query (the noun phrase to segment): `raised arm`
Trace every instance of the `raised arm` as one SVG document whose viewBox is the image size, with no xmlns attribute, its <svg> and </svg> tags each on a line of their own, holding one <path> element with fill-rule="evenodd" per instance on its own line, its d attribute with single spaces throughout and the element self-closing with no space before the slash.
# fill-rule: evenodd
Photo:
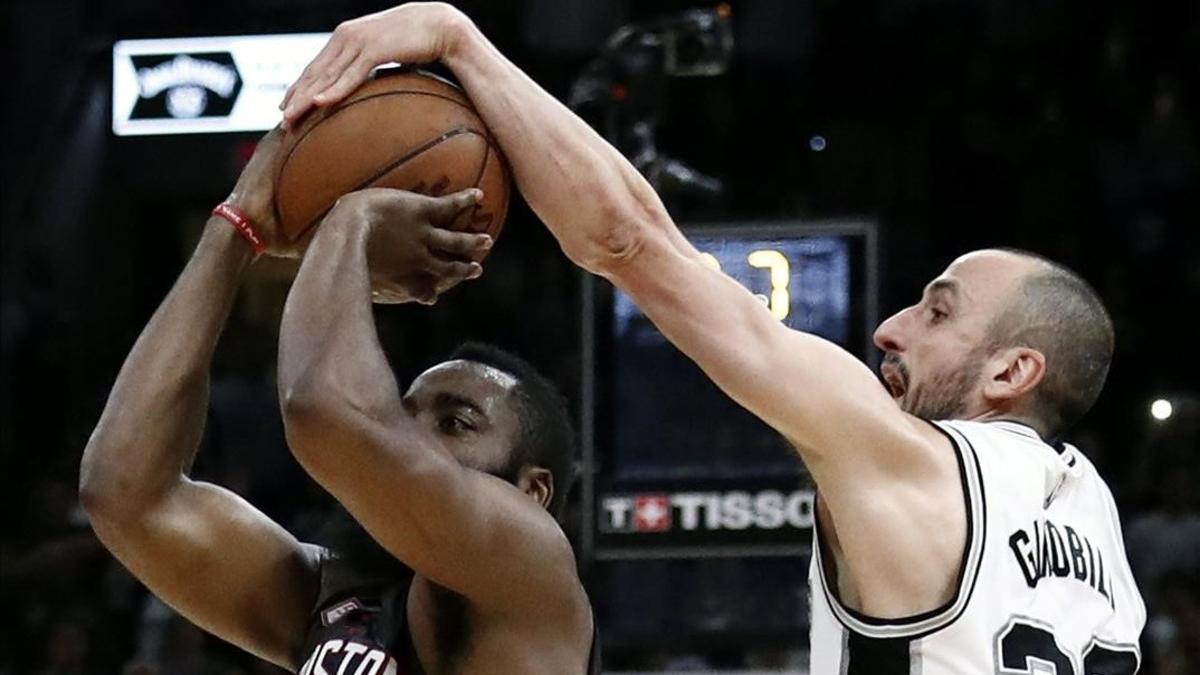
<svg viewBox="0 0 1200 675">
<path fill-rule="evenodd" d="M 308 473 L 335 496 L 378 543 L 423 576 L 468 598 L 481 608 L 524 618 L 548 608 L 545 588 L 568 588 L 574 569 L 569 545 L 549 514 L 525 494 L 497 477 L 462 466 L 447 449 L 448 437 L 425 415 L 405 404 L 377 336 L 372 313 L 368 268 L 401 272 L 418 267 L 435 276 L 469 277 L 479 275 L 479 265 L 465 261 L 491 244 L 487 235 L 460 233 L 439 229 L 476 201 L 477 190 L 437 199 L 391 190 L 375 189 L 344 196 L 320 225 L 286 302 L 279 351 L 279 384 L 289 445 Z"/>
<path fill-rule="evenodd" d="M 316 590 L 316 553 L 237 495 L 214 484 L 192 480 L 187 475 L 202 437 L 207 408 L 210 361 L 244 273 L 251 262 L 251 249 L 227 221 L 214 217 L 209 221 L 191 260 L 136 342 L 120 372 L 98 424 L 87 445 L 81 464 L 80 495 L 97 535 L 116 557 L 160 598 L 202 628 L 282 667 L 295 668 Z M 265 174 L 275 140 L 273 136 L 264 141 L 231 199 L 264 225 L 269 211 L 256 174 Z"/>
</svg>

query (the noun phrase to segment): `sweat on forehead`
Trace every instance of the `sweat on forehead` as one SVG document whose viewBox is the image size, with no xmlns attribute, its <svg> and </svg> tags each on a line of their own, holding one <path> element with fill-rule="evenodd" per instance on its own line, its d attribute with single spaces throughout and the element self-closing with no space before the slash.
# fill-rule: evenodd
<svg viewBox="0 0 1200 675">
<path fill-rule="evenodd" d="M 519 382 L 516 377 L 496 367 L 478 362 L 464 359 L 456 359 L 433 366 L 420 375 L 417 380 L 424 380 L 431 377 L 440 378 L 458 378 L 462 377 L 474 380 L 482 380 L 493 384 L 505 391 L 511 391 Z"/>
</svg>

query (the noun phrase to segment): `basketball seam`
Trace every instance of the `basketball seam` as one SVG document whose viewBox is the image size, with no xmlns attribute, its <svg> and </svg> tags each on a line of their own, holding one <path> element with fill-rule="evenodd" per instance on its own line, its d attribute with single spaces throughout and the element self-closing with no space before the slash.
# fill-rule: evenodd
<svg viewBox="0 0 1200 675">
<path fill-rule="evenodd" d="M 478 118 L 478 113 L 468 105 L 444 95 L 429 92 L 412 90 L 399 90 L 375 94 L 354 100 L 333 110 L 323 119 L 309 127 L 292 146 L 285 157 L 280 162 L 274 178 L 272 187 L 274 195 L 278 195 L 279 182 L 292 156 L 318 126 L 344 111 L 362 102 L 386 96 L 397 95 L 418 95 L 434 97 L 451 103 L 471 112 Z M 272 198 L 272 208 L 277 223 L 282 223 L 283 219 L 279 209 L 278 199 Z M 293 240 L 299 240 L 312 226 L 311 222 L 296 234 Z M 491 147 L 491 142 L 487 135 L 479 133 Z"/>
<path fill-rule="evenodd" d="M 386 96 L 399 95 L 418 95 L 429 96 L 439 98 L 452 103 L 469 111 L 478 115 L 476 111 L 470 106 L 460 101 L 442 94 L 424 91 L 414 90 L 395 90 L 370 95 L 349 102 L 336 110 L 334 114 L 361 102 L 370 100 Z"/>
<path fill-rule="evenodd" d="M 496 213 L 501 221 L 501 226 L 506 215 L 510 194 L 510 181 L 511 174 L 506 158 L 498 144 L 494 143 L 491 134 L 482 135 L 487 147 L 482 163 L 474 184 L 478 188 L 481 181 L 491 154 L 495 155 L 500 165 L 503 188 L 503 197 L 500 207 Z M 499 233 L 490 231 L 486 232 L 495 238 Z"/>
<path fill-rule="evenodd" d="M 465 134 L 473 134 L 486 140 L 485 136 L 476 130 L 465 127 L 456 127 L 426 142 L 385 166 L 369 178 L 359 184 L 350 191 L 360 190 L 368 187 L 384 175 L 420 154 L 441 143 L 451 138 Z M 301 229 L 296 238 L 302 237 L 323 218 L 329 209 L 327 208 L 315 217 Z"/>
<path fill-rule="evenodd" d="M 501 171 L 501 181 L 503 185 L 501 203 L 494 213 L 494 218 L 500 223 L 493 229 L 489 227 L 485 232 L 494 238 L 498 237 L 501 228 L 506 217 L 510 193 L 509 183 L 510 175 L 505 157 L 497 145 L 493 144 L 489 136 L 483 136 L 487 147 L 477 176 L 473 185 L 478 188 L 485 172 L 491 155 L 495 155 Z M 477 211 L 479 207 L 477 205 L 475 209 Z"/>
<path fill-rule="evenodd" d="M 506 218 L 510 197 L 512 174 L 505 156 L 497 146 L 493 146 L 489 141 L 489 148 L 495 155 L 500 165 L 501 175 L 503 186 L 502 192 L 503 198 L 498 214 L 501 218 L 499 227 L 503 228 L 503 222 Z M 493 235 L 495 238 L 499 233 L 499 229 Z"/>
</svg>

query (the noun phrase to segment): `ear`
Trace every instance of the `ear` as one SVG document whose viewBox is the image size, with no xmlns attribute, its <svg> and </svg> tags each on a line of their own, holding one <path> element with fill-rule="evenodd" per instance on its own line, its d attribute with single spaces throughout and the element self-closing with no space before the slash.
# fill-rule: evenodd
<svg viewBox="0 0 1200 675">
<path fill-rule="evenodd" d="M 1005 402 L 1012 402 L 1023 397 L 1036 388 L 1044 378 L 1046 370 L 1046 358 L 1040 351 L 1026 347 L 1013 347 L 997 353 L 988 362 L 986 369 L 987 380 L 984 385 L 983 395 L 988 401 Z"/>
<path fill-rule="evenodd" d="M 554 496 L 554 487 L 553 474 L 545 468 L 533 466 L 527 466 L 521 470 L 517 487 L 530 496 L 544 508 L 549 508 Z"/>
</svg>

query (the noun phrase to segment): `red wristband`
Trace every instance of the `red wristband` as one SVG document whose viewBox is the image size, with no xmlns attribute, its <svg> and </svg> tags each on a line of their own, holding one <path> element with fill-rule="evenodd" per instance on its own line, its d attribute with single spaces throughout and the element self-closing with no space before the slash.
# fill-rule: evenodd
<svg viewBox="0 0 1200 675">
<path fill-rule="evenodd" d="M 222 202 L 213 209 L 212 214 L 223 218 L 230 222 L 234 227 L 253 248 L 255 256 L 261 255 L 266 249 L 266 243 L 249 219 L 239 208 L 228 202 Z"/>
</svg>

